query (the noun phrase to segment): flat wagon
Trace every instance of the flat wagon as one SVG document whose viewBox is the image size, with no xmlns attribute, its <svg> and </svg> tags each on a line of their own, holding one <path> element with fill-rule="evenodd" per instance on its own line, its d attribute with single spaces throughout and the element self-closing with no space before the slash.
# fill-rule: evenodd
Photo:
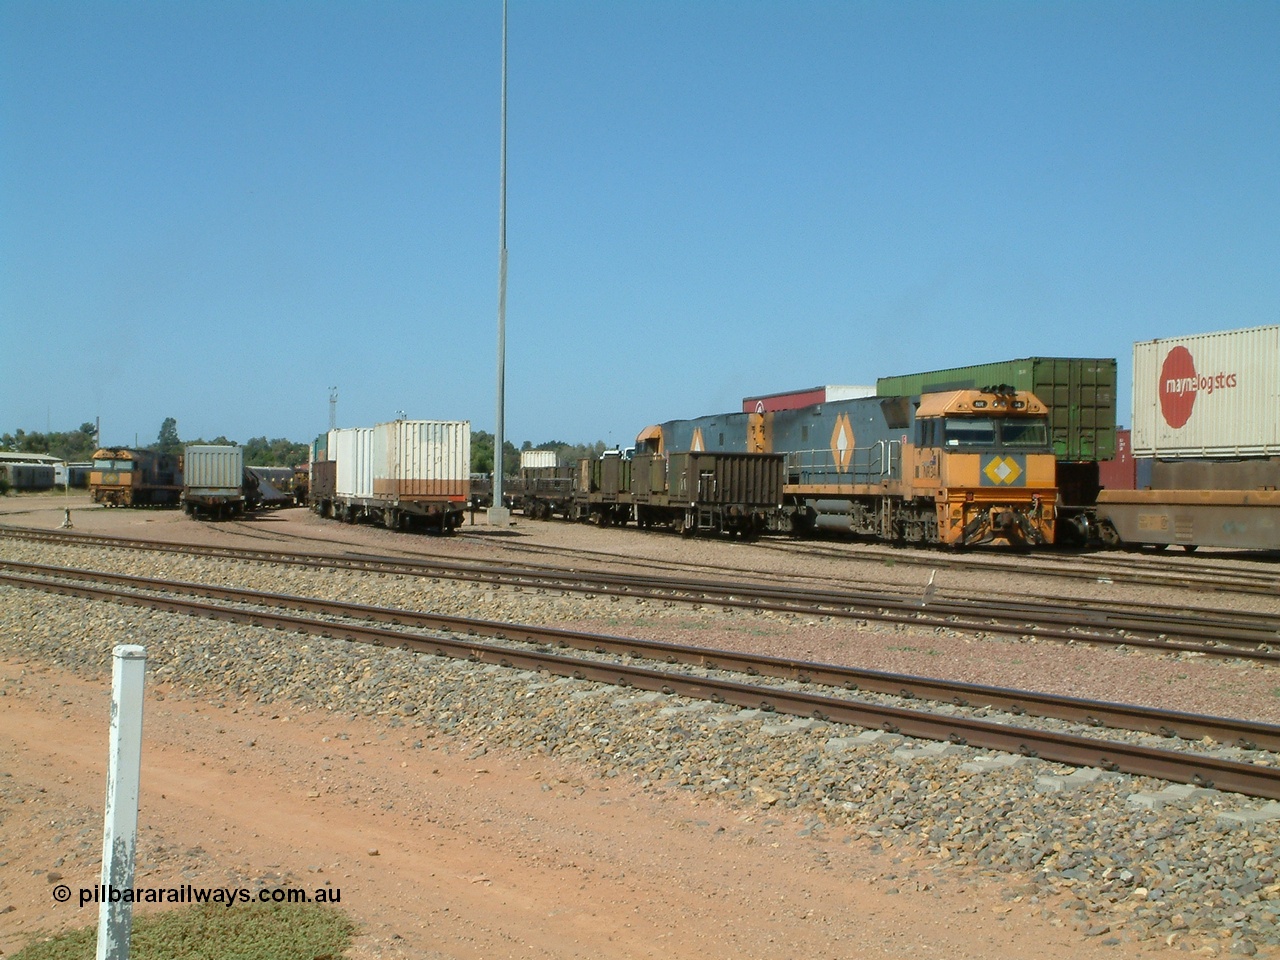
<svg viewBox="0 0 1280 960">
<path fill-rule="evenodd" d="M 1202 546 L 1280 551 L 1280 326 L 1268 326 L 1141 342 L 1134 344 L 1133 423 L 1134 490 L 1104 489 L 1098 496 L 1097 515 L 1104 541 L 1115 544 L 1164 548 L 1177 544 L 1190 551 Z"/>
<path fill-rule="evenodd" d="M 183 509 L 188 515 L 210 518 L 242 517 L 248 508 L 246 489 L 243 448 L 236 445 L 192 444 L 184 448 L 184 463 L 183 486 L 181 501 Z"/>
</svg>

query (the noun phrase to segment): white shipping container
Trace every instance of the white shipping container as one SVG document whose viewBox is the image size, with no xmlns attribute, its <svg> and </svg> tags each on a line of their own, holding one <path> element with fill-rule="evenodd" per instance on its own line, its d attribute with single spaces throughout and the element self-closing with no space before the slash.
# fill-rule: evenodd
<svg viewBox="0 0 1280 960">
<path fill-rule="evenodd" d="M 238 492 L 242 486 L 244 464 L 242 447 L 231 445 L 189 445 L 184 448 L 183 483 L 188 491 L 206 493 L 215 492 Z"/>
<path fill-rule="evenodd" d="M 1280 326 L 1270 326 L 1135 343 L 1134 349 L 1132 446 L 1134 456 L 1163 458 L 1280 456 Z"/>
<path fill-rule="evenodd" d="M 527 450 L 520 453 L 520 469 L 527 469 L 554 468 L 560 466 L 559 456 L 556 451 L 541 450 Z"/>
<path fill-rule="evenodd" d="M 372 428 L 343 428 L 329 432 L 327 443 L 328 458 L 337 461 L 335 484 L 335 495 L 344 498 L 373 498 Z"/>
<path fill-rule="evenodd" d="M 876 385 L 829 385 L 825 387 L 825 402 L 831 402 L 842 400 L 858 399 L 876 396 L 877 390 Z"/>
<path fill-rule="evenodd" d="M 374 487 L 376 495 L 402 498 L 464 498 L 469 494 L 471 433 L 469 421 L 396 420 L 373 427 L 372 456 L 374 464 Z"/>
</svg>

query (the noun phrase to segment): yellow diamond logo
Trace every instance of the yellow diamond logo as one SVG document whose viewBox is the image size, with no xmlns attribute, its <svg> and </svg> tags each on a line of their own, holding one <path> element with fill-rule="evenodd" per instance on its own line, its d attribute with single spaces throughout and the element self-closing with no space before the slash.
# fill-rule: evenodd
<svg viewBox="0 0 1280 960">
<path fill-rule="evenodd" d="M 848 414 L 841 414 L 837 418 L 831 439 L 831 448 L 837 469 L 842 472 L 848 469 L 853 454 L 855 443 L 855 437 Z"/>
<path fill-rule="evenodd" d="M 1023 472 L 1014 459 L 1007 457 L 995 457 L 984 467 L 984 473 L 994 485 L 1010 485 L 1016 482 Z"/>
</svg>

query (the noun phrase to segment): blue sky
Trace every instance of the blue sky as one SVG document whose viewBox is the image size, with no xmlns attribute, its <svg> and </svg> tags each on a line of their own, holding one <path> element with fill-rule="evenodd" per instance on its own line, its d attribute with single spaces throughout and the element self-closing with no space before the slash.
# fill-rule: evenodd
<svg viewBox="0 0 1280 960">
<path fill-rule="evenodd" d="M 738 409 L 742 396 L 1025 356 L 1117 356 L 1125 421 L 1133 341 L 1280 322 L 1280 2 L 785 2 L 512 0 L 509 16 L 507 439 L 628 442 L 647 423 Z M 0 431 L 69 429 L 100 416 L 104 442 L 153 442 L 165 417 L 176 417 L 182 438 L 312 437 L 328 427 L 330 387 L 337 387 L 340 426 L 370 425 L 403 414 L 494 426 L 498 252 L 501 2 L 4 1 L 0 23 Z"/>
</svg>

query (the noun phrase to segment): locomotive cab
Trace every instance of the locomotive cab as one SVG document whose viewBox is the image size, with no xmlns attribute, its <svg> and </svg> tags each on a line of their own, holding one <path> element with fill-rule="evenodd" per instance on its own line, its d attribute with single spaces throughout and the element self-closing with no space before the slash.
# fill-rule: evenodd
<svg viewBox="0 0 1280 960">
<path fill-rule="evenodd" d="M 1013 544 L 1052 544 L 1056 501 L 1056 461 L 1050 442 L 1047 407 L 1030 393 L 999 388 L 922 395 L 916 408 L 914 444 L 904 440 L 904 476 L 914 499 L 931 498 L 936 506 L 938 539 L 952 546 L 967 546 L 1003 539 Z"/>
</svg>

